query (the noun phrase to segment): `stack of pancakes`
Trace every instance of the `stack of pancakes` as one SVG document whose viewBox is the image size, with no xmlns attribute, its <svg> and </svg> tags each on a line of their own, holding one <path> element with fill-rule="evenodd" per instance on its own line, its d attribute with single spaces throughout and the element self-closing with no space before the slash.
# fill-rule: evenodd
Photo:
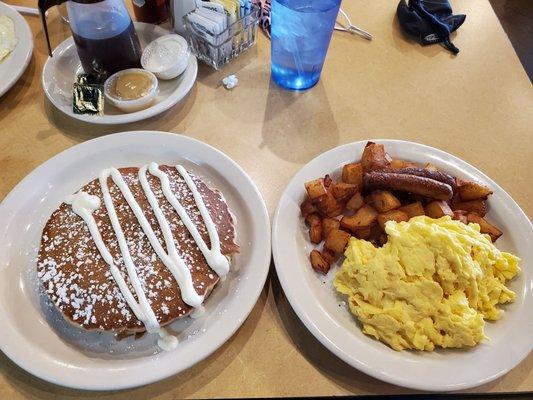
<svg viewBox="0 0 533 400">
<path fill-rule="evenodd" d="M 49 219 L 43 231 L 39 253 L 37 270 L 44 291 L 66 319 L 76 325 L 88 330 L 112 331 L 121 337 L 146 332 L 145 326 L 136 317 L 123 296 L 111 273 L 110 268 L 99 253 L 86 224 L 72 209 L 70 205 L 62 203 Z M 188 315 L 193 309 L 183 301 L 178 284 L 170 271 L 157 256 L 134 214 L 119 189 L 109 177 L 108 182 L 111 196 L 134 264 L 144 292 L 161 326 Z M 210 268 L 196 243 L 174 209 L 162 193 L 160 180 L 147 172 L 147 178 L 161 209 L 169 223 L 178 252 L 190 271 L 196 292 L 207 297 L 219 280 L 219 276 Z M 233 215 L 219 190 L 209 188 L 203 181 L 191 175 L 216 227 L 220 240 L 222 254 L 230 258 L 238 251 Z M 99 182 L 95 179 L 79 190 L 100 198 L 102 204 L 93 214 L 103 240 L 136 300 L 135 292 L 129 280 L 120 249 L 105 206 Z M 196 226 L 206 244 L 210 247 L 209 235 L 191 192 L 175 167 L 161 165 L 160 169 L 168 175 L 172 191 Z M 139 182 L 137 167 L 118 169 L 151 225 L 160 243 L 168 253 L 159 224 Z"/>
</svg>

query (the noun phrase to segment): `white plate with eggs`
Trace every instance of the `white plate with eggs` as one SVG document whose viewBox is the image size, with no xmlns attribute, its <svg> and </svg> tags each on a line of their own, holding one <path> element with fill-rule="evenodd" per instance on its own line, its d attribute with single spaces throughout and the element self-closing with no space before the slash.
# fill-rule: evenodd
<svg viewBox="0 0 533 400">
<path fill-rule="evenodd" d="M 7 4 L 0 2 L 0 96 L 7 92 L 19 79 L 26 69 L 31 59 L 33 48 L 33 40 L 32 33 L 26 21 L 20 14 Z"/>
<path fill-rule="evenodd" d="M 490 339 L 474 347 L 465 349 L 440 349 L 433 352 L 411 351 L 396 351 L 363 333 L 360 327 L 346 305 L 346 296 L 337 296 L 331 282 L 339 268 L 333 266 L 326 277 L 314 272 L 309 262 L 309 252 L 316 247 L 310 242 L 300 214 L 300 205 L 305 197 L 304 183 L 326 174 L 339 175 L 343 165 L 358 160 L 367 140 L 339 146 L 318 156 L 302 168 L 292 179 L 282 195 L 274 217 L 272 239 L 273 253 L 277 274 L 287 297 L 296 313 L 309 330 L 323 345 L 348 364 L 373 377 L 397 385 L 420 390 L 443 391 L 461 390 L 485 384 L 505 374 L 525 359 L 533 348 L 533 320 L 530 313 L 533 308 L 533 225 L 517 204 L 497 183 L 468 163 L 443 151 L 417 143 L 395 140 L 372 140 L 383 145 L 391 157 L 408 160 L 420 164 L 431 163 L 440 170 L 462 179 L 481 182 L 490 187 L 493 193 L 489 201 L 489 219 L 504 232 L 496 244 L 499 249 L 510 252 L 520 257 L 521 273 L 509 283 L 508 287 L 516 293 L 516 301 L 500 308 L 505 310 L 501 320 L 485 324 L 485 333 Z"/>
<path fill-rule="evenodd" d="M 75 114 L 72 107 L 73 85 L 78 74 L 83 73 L 83 69 L 79 59 L 73 38 L 69 37 L 58 46 L 53 52 L 53 56 L 48 58 L 42 73 L 42 83 L 46 96 L 54 106 L 67 115 L 78 120 L 96 124 L 123 124 L 143 120 L 164 112 L 176 104 L 186 96 L 193 86 L 196 79 L 198 67 L 196 57 L 191 54 L 185 71 L 176 78 L 168 80 L 158 79 L 158 93 L 153 104 L 148 108 L 138 111 L 127 113 L 119 109 L 106 100 L 104 108 L 104 115 Z M 151 42 L 159 37 L 172 33 L 156 25 L 135 22 L 135 28 L 141 45 L 143 49 Z"/>
</svg>

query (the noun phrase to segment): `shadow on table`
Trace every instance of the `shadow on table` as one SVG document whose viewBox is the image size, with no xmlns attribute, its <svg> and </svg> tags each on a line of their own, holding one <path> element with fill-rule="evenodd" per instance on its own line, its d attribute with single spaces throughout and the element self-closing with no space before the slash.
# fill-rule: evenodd
<svg viewBox="0 0 533 400">
<path fill-rule="evenodd" d="M 282 89 L 270 80 L 263 124 L 261 148 L 265 146 L 282 159 L 295 163 L 306 163 L 317 155 L 338 145 L 339 141 L 339 130 L 330 106 L 325 89 L 321 81 L 314 87 L 305 91 L 294 91 Z"/>
<path fill-rule="evenodd" d="M 244 346 L 252 335 L 260 318 L 266 304 L 270 277 L 270 274 L 265 286 L 254 308 L 240 329 L 224 344 L 210 356 L 189 369 L 171 377 L 156 383 L 138 388 L 119 391 L 110 391 L 100 392 L 76 390 L 52 384 L 35 377 L 17 366 L 0 351 L 0 374 L 14 391 L 19 393 L 23 398 L 54 399 L 70 400 L 79 399 L 87 399 L 110 400 L 118 398 L 127 398 L 131 400 L 142 400 L 172 393 L 172 398 L 183 398 L 191 396 L 216 378 L 239 354 Z"/>
<path fill-rule="evenodd" d="M 162 113 L 148 119 L 125 124 L 107 125 L 99 125 L 77 120 L 65 114 L 56 108 L 45 95 L 44 102 L 44 110 L 50 123 L 54 126 L 66 136 L 78 142 L 82 142 L 88 140 L 113 133 L 138 130 L 149 130 L 170 131 L 177 130 L 179 133 L 186 128 L 179 125 L 186 115 L 191 120 L 195 115 L 191 112 L 197 93 L 197 85 L 195 84 L 187 96 L 177 104 Z M 56 134 L 55 129 L 44 129 L 37 133 L 37 140 L 43 140 L 52 135 Z"/>
<path fill-rule="evenodd" d="M 31 89 L 33 84 L 32 81 L 35 71 L 35 58 L 33 54 L 26 69 L 17 82 L 6 92 L 0 98 L 0 121 L 10 113 L 19 107 L 23 107 L 27 105 L 31 102 L 31 97 L 25 97 L 26 93 Z M 22 99 L 26 98 L 26 100 Z"/>
</svg>

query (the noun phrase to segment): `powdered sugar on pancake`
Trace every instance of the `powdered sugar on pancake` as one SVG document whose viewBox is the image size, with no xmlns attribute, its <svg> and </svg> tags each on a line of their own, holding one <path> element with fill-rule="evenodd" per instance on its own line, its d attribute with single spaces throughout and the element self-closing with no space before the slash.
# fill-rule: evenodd
<svg viewBox="0 0 533 400">
<path fill-rule="evenodd" d="M 132 311 L 113 278 L 108 266 L 99 253 L 83 220 L 71 210 L 67 204 L 62 204 L 49 220 L 43 232 L 39 257 L 38 273 L 45 291 L 63 314 L 71 321 L 87 329 L 111 330 L 117 332 L 141 332 L 146 329 Z M 123 230 L 129 251 L 134 262 L 140 284 L 159 324 L 163 326 L 191 312 L 191 307 L 184 302 L 175 279 L 158 257 L 128 204 L 115 184 L 108 179 L 109 191 Z M 176 249 L 190 270 L 195 290 L 203 296 L 207 296 L 219 279 L 215 272 L 208 266 L 202 253 L 172 206 L 165 198 L 159 180 L 148 174 L 150 186 L 156 198 L 174 236 Z M 237 251 L 233 218 L 221 194 L 209 188 L 200 179 L 191 176 L 203 198 L 220 238 L 222 253 L 229 256 Z M 189 189 L 174 167 L 160 166 L 161 170 L 168 174 L 172 191 L 183 205 L 205 243 L 210 245 L 210 238 L 202 218 Z M 129 279 L 115 235 L 104 206 L 93 212 L 96 224 L 108 249 L 134 297 L 138 301 Z M 120 170 L 125 182 L 146 216 L 157 239 L 168 252 L 160 227 L 139 183 L 136 168 L 125 168 Z M 81 188 L 85 192 L 102 199 L 102 193 L 96 180 Z"/>
</svg>

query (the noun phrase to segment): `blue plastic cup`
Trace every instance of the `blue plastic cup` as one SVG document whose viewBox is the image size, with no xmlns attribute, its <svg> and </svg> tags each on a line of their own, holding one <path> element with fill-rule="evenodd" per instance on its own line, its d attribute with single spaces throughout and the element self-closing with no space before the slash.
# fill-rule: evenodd
<svg viewBox="0 0 533 400">
<path fill-rule="evenodd" d="M 336 19 L 339 11 L 341 0 L 272 0 L 271 18 L 272 22 L 271 31 L 272 40 L 271 47 L 271 68 L 272 78 L 279 86 L 289 89 L 302 90 L 314 86 L 319 80 Z"/>
</svg>

